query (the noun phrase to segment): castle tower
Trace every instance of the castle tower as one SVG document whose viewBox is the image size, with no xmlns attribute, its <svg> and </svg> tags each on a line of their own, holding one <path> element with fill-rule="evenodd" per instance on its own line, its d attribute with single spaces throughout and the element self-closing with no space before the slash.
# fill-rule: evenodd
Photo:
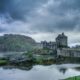
<svg viewBox="0 0 80 80">
<path fill-rule="evenodd" d="M 63 33 L 61 35 L 60 33 L 56 39 L 57 48 L 69 47 L 68 46 L 68 37 L 64 35 L 66 34 Z"/>
</svg>

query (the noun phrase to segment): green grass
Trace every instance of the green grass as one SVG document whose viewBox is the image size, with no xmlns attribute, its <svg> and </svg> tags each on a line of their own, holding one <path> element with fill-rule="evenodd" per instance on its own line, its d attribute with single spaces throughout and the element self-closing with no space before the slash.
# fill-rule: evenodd
<svg viewBox="0 0 80 80">
<path fill-rule="evenodd" d="M 3 65 L 7 64 L 7 60 L 0 60 L 0 65 Z"/>
<path fill-rule="evenodd" d="M 77 77 L 73 77 L 65 79 L 66 80 L 80 80 L 80 76 L 75 76 Z"/>
</svg>

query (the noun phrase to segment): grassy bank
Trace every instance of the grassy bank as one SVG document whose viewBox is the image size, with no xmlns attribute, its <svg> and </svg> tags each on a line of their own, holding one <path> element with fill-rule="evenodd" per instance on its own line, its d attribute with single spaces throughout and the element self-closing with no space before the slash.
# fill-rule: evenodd
<svg viewBox="0 0 80 80">
<path fill-rule="evenodd" d="M 0 67 L 1 65 L 5 65 L 9 62 L 6 60 L 0 60 Z"/>
<path fill-rule="evenodd" d="M 80 80 L 80 76 L 75 76 L 77 77 L 73 77 L 65 79 L 66 80 Z"/>
<path fill-rule="evenodd" d="M 34 62 L 34 64 L 38 64 L 49 65 L 57 63 L 56 62 L 56 61 L 52 59 L 48 60 L 44 60 L 40 58 L 38 60 L 37 58 Z"/>
</svg>

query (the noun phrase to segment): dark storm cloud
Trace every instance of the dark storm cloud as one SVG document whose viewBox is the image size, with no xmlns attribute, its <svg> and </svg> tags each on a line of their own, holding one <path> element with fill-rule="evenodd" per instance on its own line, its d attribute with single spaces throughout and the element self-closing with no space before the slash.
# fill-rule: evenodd
<svg viewBox="0 0 80 80">
<path fill-rule="evenodd" d="M 65 32 L 68 37 L 69 35 L 69 43 L 78 43 L 76 42 L 80 43 L 80 38 L 79 40 L 80 34 L 80 4 L 80 0 L 0 0 L 0 35 L 2 34 L 9 33 L 24 34 L 30 36 L 36 40 L 36 41 L 47 40 L 52 40 L 52 41 L 54 40 L 58 33 Z"/>
<path fill-rule="evenodd" d="M 0 11 L 1 13 L 6 11 L 7 1 L 9 2 L 9 0 L 0 0 Z"/>
<path fill-rule="evenodd" d="M 64 10 L 71 10 L 69 9 L 76 10 L 80 10 L 80 0 L 69 0 L 71 1 L 67 0 L 62 0 L 60 8 L 62 8 Z"/>
<path fill-rule="evenodd" d="M 13 25 L 14 23 L 14 30 L 17 29 L 15 30 L 19 29 L 19 31 L 23 30 L 23 28 L 25 33 L 26 29 L 27 29 L 31 30 L 31 32 L 39 31 L 39 32 L 43 31 L 41 32 L 47 32 L 62 31 L 67 31 L 76 30 L 74 29 L 78 30 L 80 29 L 79 27 L 80 25 L 80 0 L 0 0 L 0 14 L 6 15 L 7 17 L 8 23 L 7 21 L 8 26 L 5 25 L 5 27 L 8 31 L 8 29 L 12 30 L 13 28 L 12 24 Z M 23 24 L 17 28 L 18 25 L 19 24 L 22 24 L 18 22 L 18 24 L 17 24 L 16 20 L 17 22 L 18 20 L 23 21 L 25 21 L 25 25 L 26 27 L 23 26 Z M 9 27 L 9 21 L 8 19 L 12 20 L 13 21 L 11 25 L 11 22 Z M 29 28 L 30 26 L 30 29 Z M 77 29 L 76 28 L 77 26 Z"/>
<path fill-rule="evenodd" d="M 13 19 L 19 19 L 17 20 L 24 19 L 25 19 L 25 16 L 29 16 L 29 12 L 35 8 L 33 7 L 35 7 L 46 1 L 47 0 L 39 0 L 41 1 L 37 0 L 0 0 L 0 13 L 4 14 L 8 13 Z"/>
<path fill-rule="evenodd" d="M 45 11 L 46 8 L 46 11 L 50 14 L 45 17 L 42 17 L 41 21 L 40 23 L 40 20 L 38 24 L 35 22 L 36 23 L 35 25 L 36 27 L 36 24 L 37 24 L 37 27 L 35 28 L 40 28 L 42 31 L 43 29 L 47 31 L 47 30 L 50 31 L 55 30 L 55 29 L 60 31 L 61 30 L 65 31 L 69 30 L 73 30 L 77 27 L 75 26 L 80 26 L 80 0 L 53 0 L 53 4 L 52 2 L 51 5 L 46 4 L 49 5 L 47 7 L 43 8 L 43 12 L 46 14 L 44 11 Z"/>
</svg>

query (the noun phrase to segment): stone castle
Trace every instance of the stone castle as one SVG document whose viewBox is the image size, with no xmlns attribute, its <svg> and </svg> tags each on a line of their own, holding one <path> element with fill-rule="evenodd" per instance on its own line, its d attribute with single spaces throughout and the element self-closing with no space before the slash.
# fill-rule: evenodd
<svg viewBox="0 0 80 80">
<path fill-rule="evenodd" d="M 50 40 L 50 42 L 44 41 L 41 42 L 43 48 L 45 48 L 54 49 L 54 50 L 58 48 L 64 47 L 68 47 L 68 38 L 63 32 L 61 35 L 60 33 L 57 37 L 55 42 L 51 42 Z"/>
<path fill-rule="evenodd" d="M 45 49 L 49 48 L 48 49 L 56 50 L 57 54 L 57 56 L 71 57 L 80 57 L 80 47 L 76 48 L 78 47 L 70 48 L 68 45 L 68 37 L 63 33 L 61 34 L 60 34 L 56 37 L 55 42 L 51 42 L 50 40 L 50 42 L 44 41 L 41 42 L 42 48 L 47 48 Z"/>
</svg>

